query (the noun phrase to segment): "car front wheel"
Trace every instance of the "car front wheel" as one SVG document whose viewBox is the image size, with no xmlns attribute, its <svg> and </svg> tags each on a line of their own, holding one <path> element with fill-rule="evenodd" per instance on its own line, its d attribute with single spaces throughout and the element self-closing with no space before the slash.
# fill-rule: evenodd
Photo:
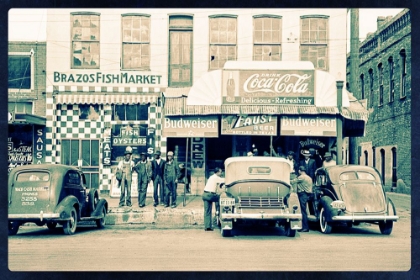
<svg viewBox="0 0 420 280">
<path fill-rule="evenodd" d="M 102 211 L 103 217 L 99 219 L 96 220 L 96 224 L 98 228 L 104 228 L 105 224 L 105 220 L 107 212 L 105 206 L 102 209 Z"/>
<path fill-rule="evenodd" d="M 63 227 L 64 233 L 68 235 L 71 235 L 75 233 L 77 225 L 77 214 L 75 209 L 74 206 L 70 213 L 70 218 L 68 221 L 64 222 Z"/>
<path fill-rule="evenodd" d="M 9 221 L 8 224 L 8 235 L 16 235 L 19 229 L 20 225 L 18 222 Z"/>
<path fill-rule="evenodd" d="M 326 215 L 325 211 L 326 211 L 324 207 L 322 207 L 319 215 L 320 227 L 322 233 L 327 234 L 331 233 L 332 229 L 332 226 L 328 224 L 327 220 L 326 219 Z"/>
<path fill-rule="evenodd" d="M 392 231 L 393 227 L 393 221 L 388 221 L 384 222 L 382 221 L 380 222 L 379 223 L 379 227 L 382 234 L 386 235 L 390 235 Z"/>
</svg>

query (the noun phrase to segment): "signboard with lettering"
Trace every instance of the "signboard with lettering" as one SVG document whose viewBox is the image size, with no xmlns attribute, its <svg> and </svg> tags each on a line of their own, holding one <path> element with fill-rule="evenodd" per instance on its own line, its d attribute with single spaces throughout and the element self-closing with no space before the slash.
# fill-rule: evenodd
<svg viewBox="0 0 420 280">
<path fill-rule="evenodd" d="M 164 137 L 218 137 L 218 116 L 183 116 L 181 117 L 165 117 L 162 124 Z"/>
<path fill-rule="evenodd" d="M 103 150 L 103 165 L 107 165 L 107 166 L 111 165 L 111 128 L 106 128 L 104 131 L 102 150 Z"/>
<path fill-rule="evenodd" d="M 277 135 L 277 116 L 265 115 L 225 115 L 222 116 L 221 135 L 259 135 L 266 136 L 268 135 L 273 136 Z"/>
<path fill-rule="evenodd" d="M 34 137 L 34 141 L 35 158 L 35 162 L 36 164 L 40 164 L 45 163 L 45 126 L 38 126 L 34 125 L 35 132 Z"/>
<path fill-rule="evenodd" d="M 263 105 L 314 105 L 314 70 L 241 70 L 224 70 L 222 77 L 222 86 L 223 104 Z"/>
<path fill-rule="evenodd" d="M 328 116 L 317 116 L 282 116 L 280 119 L 280 134 L 283 135 L 308 136 L 337 136 L 336 123 L 336 118 Z"/>
<path fill-rule="evenodd" d="M 112 140 L 112 145 L 115 146 L 146 146 L 146 131 L 143 133 L 140 132 L 140 127 L 124 126 L 120 128 L 120 133 L 117 135 L 113 135 Z M 115 126 L 112 131 L 116 131 Z"/>
</svg>

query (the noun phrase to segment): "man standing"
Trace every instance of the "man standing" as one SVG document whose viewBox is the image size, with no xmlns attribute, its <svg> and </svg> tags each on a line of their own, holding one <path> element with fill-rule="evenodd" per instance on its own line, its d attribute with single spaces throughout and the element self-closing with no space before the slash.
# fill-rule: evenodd
<svg viewBox="0 0 420 280">
<path fill-rule="evenodd" d="M 289 151 L 286 159 L 288 162 L 291 168 L 290 173 L 290 180 L 296 179 L 298 170 L 298 165 L 295 159 L 294 158 L 294 153 L 293 151 Z"/>
<path fill-rule="evenodd" d="M 311 158 L 311 153 L 307 150 L 302 150 L 301 154 L 303 155 L 305 159 L 300 161 L 300 166 L 304 166 L 306 171 L 306 174 L 312 178 L 312 181 L 314 181 L 315 177 L 315 173 L 316 169 L 317 169 L 315 160 Z"/>
<path fill-rule="evenodd" d="M 307 211 L 306 206 L 307 206 L 307 202 L 310 198 L 312 195 L 312 188 L 313 184 L 312 180 L 306 173 L 306 169 L 304 166 L 300 166 L 299 169 L 299 175 L 296 179 L 292 180 L 292 183 L 297 183 L 297 192 L 300 204 L 301 211 L 302 215 L 302 229 L 298 231 L 301 232 L 308 232 L 309 230 L 307 215 Z"/>
<path fill-rule="evenodd" d="M 225 179 L 220 177 L 223 171 L 217 166 L 214 170 L 214 174 L 210 176 L 206 184 L 202 197 L 204 204 L 204 219 L 205 231 L 213 231 L 212 224 L 211 213 L 212 215 L 212 203 L 215 202 L 216 208 L 216 212 L 220 211 L 219 206 L 219 196 L 217 193 L 217 188 L 220 184 L 225 182 Z"/>
<path fill-rule="evenodd" d="M 132 149 L 129 145 L 125 151 L 124 155 L 124 159 L 119 162 L 117 169 L 123 170 L 122 171 L 122 178 L 120 182 L 120 187 L 121 191 L 120 198 L 119 207 L 126 206 L 132 207 L 131 206 L 131 190 L 132 174 L 132 170 L 134 166 L 134 162 L 131 159 L 132 153 Z"/>
<path fill-rule="evenodd" d="M 164 173 L 165 195 L 165 207 L 169 207 L 170 206 L 173 208 L 177 207 L 176 206 L 176 192 L 178 179 L 180 176 L 180 171 L 179 167 L 177 163 L 173 158 L 173 153 L 174 152 L 170 151 L 167 154 L 167 160 L 164 167 Z"/>
<path fill-rule="evenodd" d="M 161 153 L 160 151 L 156 151 L 155 154 L 155 159 L 151 162 L 152 168 L 152 177 L 154 189 L 153 197 L 154 199 L 154 207 L 156 207 L 159 203 L 159 199 L 162 206 L 165 202 L 164 190 L 163 177 L 165 161 L 160 157 Z"/>
<path fill-rule="evenodd" d="M 146 201 L 146 197 L 147 187 L 150 181 L 152 173 L 151 166 L 150 162 L 147 160 L 145 152 L 141 152 L 141 158 L 139 162 L 134 166 L 133 170 L 137 172 L 138 174 L 138 206 L 141 208 L 145 206 Z"/>
<path fill-rule="evenodd" d="M 336 165 L 336 161 L 332 159 L 332 156 L 330 152 L 326 152 L 324 156 L 325 160 L 323 162 L 322 167 L 324 167 L 324 168 L 328 166 Z"/>
</svg>

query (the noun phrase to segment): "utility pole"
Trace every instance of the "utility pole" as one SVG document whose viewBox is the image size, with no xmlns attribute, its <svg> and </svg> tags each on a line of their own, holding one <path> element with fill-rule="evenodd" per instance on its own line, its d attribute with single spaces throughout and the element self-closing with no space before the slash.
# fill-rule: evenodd
<svg viewBox="0 0 420 280">
<path fill-rule="evenodd" d="M 357 93 L 358 89 L 358 83 L 359 71 L 358 73 L 359 65 L 359 9 L 353 7 L 350 11 L 350 73 L 350 79 L 349 84 L 350 86 L 349 91 L 353 93 L 358 100 L 362 97 Z M 354 137 L 349 137 L 349 164 L 358 164 L 357 158 L 359 158 L 358 151 Z"/>
</svg>

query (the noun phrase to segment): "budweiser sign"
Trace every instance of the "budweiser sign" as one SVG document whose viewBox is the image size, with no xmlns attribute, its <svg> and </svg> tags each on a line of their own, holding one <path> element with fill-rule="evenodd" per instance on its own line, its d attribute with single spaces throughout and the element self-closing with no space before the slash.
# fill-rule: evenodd
<svg viewBox="0 0 420 280">
<path fill-rule="evenodd" d="M 242 70 L 225 70 L 223 74 L 223 83 L 222 87 L 224 104 L 269 105 L 314 105 L 314 70 Z"/>
</svg>

